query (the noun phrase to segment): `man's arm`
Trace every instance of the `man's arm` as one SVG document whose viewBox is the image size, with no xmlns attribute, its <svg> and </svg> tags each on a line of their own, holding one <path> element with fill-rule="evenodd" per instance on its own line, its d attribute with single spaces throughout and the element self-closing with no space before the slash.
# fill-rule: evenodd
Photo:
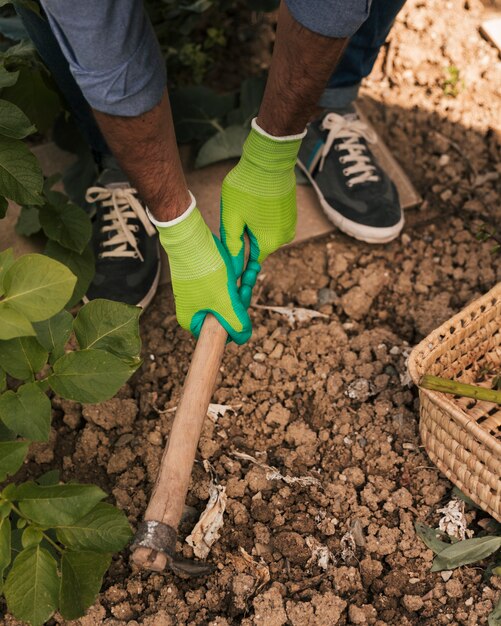
<svg viewBox="0 0 501 626">
<path fill-rule="evenodd" d="M 328 37 L 305 28 L 292 16 L 285 2 L 281 1 L 276 38 L 271 67 L 263 99 L 257 120 L 260 127 L 271 135 L 279 137 L 301 133 L 313 114 L 327 82 L 342 54 L 348 40 L 344 38 Z"/>
<path fill-rule="evenodd" d="M 271 68 L 259 114 L 244 145 L 242 157 L 236 167 L 230 171 L 223 183 L 221 199 L 221 239 L 231 257 L 235 274 L 242 277 L 240 294 L 244 304 L 248 305 L 262 263 L 267 256 L 294 238 L 297 220 L 295 167 L 297 156 L 306 125 L 313 115 L 322 92 L 343 51 L 347 39 L 326 36 L 303 26 L 292 16 L 283 0 L 280 7 L 277 33 Z M 250 238 L 250 255 L 244 272 L 244 233 Z M 336 3 L 324 0 L 323 4 L 334 11 Z M 316 3 L 310 3 L 314 11 L 318 9 Z M 308 3 L 302 1 L 302 9 Z"/>
<path fill-rule="evenodd" d="M 173 220 L 184 212 L 189 206 L 191 202 L 178 151 L 168 96 L 165 90 L 161 100 L 151 111 L 132 117 L 123 117 L 100 112 L 94 109 L 94 115 L 109 146 L 123 169 L 156 219 L 163 222 Z"/>
</svg>

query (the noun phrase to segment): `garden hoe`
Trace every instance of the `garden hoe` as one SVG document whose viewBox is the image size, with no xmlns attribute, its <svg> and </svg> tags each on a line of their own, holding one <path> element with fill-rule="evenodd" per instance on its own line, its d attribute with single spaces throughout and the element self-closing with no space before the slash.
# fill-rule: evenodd
<svg viewBox="0 0 501 626">
<path fill-rule="evenodd" d="M 146 512 L 144 521 L 140 524 L 132 546 L 132 560 L 137 564 L 150 570 L 161 571 L 169 567 L 177 574 L 185 574 L 192 577 L 208 574 L 215 569 L 212 565 L 184 558 L 176 555 L 177 530 L 181 519 L 201 431 L 211 398 L 222 359 L 228 334 L 213 315 L 207 315 L 200 334 L 183 388 L 181 397 L 166 447 L 164 451 L 156 483 Z"/>
</svg>

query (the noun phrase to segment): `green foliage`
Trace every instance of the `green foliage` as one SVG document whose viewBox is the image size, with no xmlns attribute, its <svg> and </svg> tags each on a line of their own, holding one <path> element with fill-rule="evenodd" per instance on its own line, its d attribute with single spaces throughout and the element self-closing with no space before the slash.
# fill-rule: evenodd
<svg viewBox="0 0 501 626">
<path fill-rule="evenodd" d="M 43 185 L 43 177 L 40 168 L 36 159 L 23 142 L 0 134 L 0 194 L 20 204 L 42 204 L 41 192 Z"/>
<path fill-rule="evenodd" d="M 279 0 L 253 0 L 245 2 L 230 0 L 147 0 L 146 6 L 154 27 L 167 63 L 169 75 L 176 85 L 185 84 L 201 83 L 208 73 L 215 65 L 224 63 L 227 59 L 228 47 L 237 50 L 247 33 L 245 27 L 252 22 L 252 12 L 272 11 L 279 7 Z"/>
<path fill-rule="evenodd" d="M 85 211 L 68 200 L 64 194 L 50 189 L 57 179 L 52 178 L 44 182 L 41 169 L 34 155 L 22 140 L 37 131 L 44 133 L 51 127 L 56 117 L 62 110 L 60 101 L 47 72 L 35 52 L 32 44 L 27 41 L 22 41 L 0 53 L 0 219 L 4 217 L 7 209 L 7 200 L 11 200 L 21 205 L 21 213 L 15 229 L 20 235 L 29 236 L 42 230 L 48 239 L 48 255 L 63 262 L 68 256 L 68 266 L 76 277 L 71 304 L 75 304 L 82 296 L 91 281 L 94 271 L 93 255 L 89 245 L 91 234 L 91 222 Z M 27 324 L 11 311 L 9 322 L 11 337 L 17 333 L 28 335 Z M 0 338 L 6 338 L 7 330 L 3 333 L 0 329 Z M 37 3 L 23 2 L 24 6 Z"/>
<path fill-rule="evenodd" d="M 492 611 L 488 617 L 488 625 L 491 626 L 501 626 L 501 597 L 498 601 L 497 605 L 493 611 Z"/>
<path fill-rule="evenodd" d="M 71 296 L 76 282 L 76 278 L 69 269 L 58 262 L 39 254 L 29 254 L 23 256 L 13 263 L 5 273 L 3 279 L 3 298 L 0 302 L 0 316 L 5 309 L 14 309 L 31 322 L 43 321 L 54 315 L 63 308 Z"/>
<path fill-rule="evenodd" d="M 113 396 L 128 379 L 136 369 L 112 354 L 103 350 L 83 350 L 76 352 L 71 352 L 64 355 L 54 363 L 52 375 L 48 379 L 49 384 L 54 391 L 64 398 L 80 402 L 88 402 L 92 403 L 101 402 Z"/>
<path fill-rule="evenodd" d="M 141 309 L 135 306 L 112 302 L 100 299 L 96 299 L 90 302 L 80 310 L 73 325 L 77 341 L 82 350 L 96 349 L 107 350 L 124 361 L 133 360 L 140 350 L 140 339 L 137 331 Z"/>
<path fill-rule="evenodd" d="M 50 431 L 51 411 L 51 405 L 49 399 L 36 383 L 26 383 L 18 388 L 16 392 L 10 390 L 0 395 L 0 419 L 10 430 L 20 436 L 33 441 L 48 441 Z"/>
<path fill-rule="evenodd" d="M 430 571 L 435 572 L 454 569 L 484 560 L 491 557 L 491 564 L 487 567 L 488 576 L 495 575 L 501 575 L 501 568 L 499 558 L 501 546 L 501 525 L 493 520 L 484 526 L 493 534 L 485 534 L 481 536 L 460 541 L 452 538 L 442 531 L 427 526 L 419 522 L 415 524 L 416 533 L 423 541 L 436 555 Z M 497 606 L 489 616 L 488 620 L 489 626 L 501 626 L 501 599 Z M 455 494 L 466 501 L 470 500 L 455 487 Z"/>
<path fill-rule="evenodd" d="M 433 562 L 432 571 L 438 571 L 454 569 L 458 567 L 480 561 L 488 557 L 497 551 L 501 546 L 501 537 L 491 536 L 485 536 L 469 539 L 467 539 L 448 546 L 438 553 Z"/>
<path fill-rule="evenodd" d="M 445 68 L 444 69 L 445 78 L 442 86 L 444 94 L 451 97 L 457 97 L 461 91 L 464 91 L 465 87 L 464 81 L 461 77 L 460 69 L 453 65 L 452 65 Z"/>
<path fill-rule="evenodd" d="M 88 551 L 78 551 L 66 550 L 62 556 L 61 563 L 60 608 L 62 615 L 67 619 L 71 620 L 82 616 L 87 608 L 92 605 L 101 587 L 103 575 L 107 570 L 111 562 L 111 555 Z"/>
<path fill-rule="evenodd" d="M 75 318 L 64 308 L 72 299 L 77 280 L 68 267 L 49 257 L 37 254 L 27 255 L 15 260 L 10 249 L 0 253 L 0 447 L 0 482 L 15 474 L 22 465 L 32 441 L 47 441 L 50 433 L 51 407 L 48 390 L 81 402 L 96 402 L 111 398 L 140 364 L 139 308 L 105 300 L 93 301 L 83 306 Z M 107 496 L 98 486 L 73 483 L 60 484 L 58 472 L 50 472 L 35 482 L 9 483 L 0 494 L 0 588 L 4 593 L 9 611 L 16 617 L 33 625 L 43 624 L 57 609 L 68 620 L 81 616 L 97 595 L 113 552 L 122 549 L 130 539 L 131 531 L 124 514 L 102 500 Z M 67 352 L 69 342 L 78 349 Z"/>
<path fill-rule="evenodd" d="M 184 87 L 173 92 L 171 96 L 172 108 L 178 140 L 182 142 L 195 142 L 200 146 L 196 162 L 196 167 L 202 167 L 218 161 L 240 156 L 244 142 L 249 132 L 252 119 L 257 115 L 265 85 L 265 79 L 254 77 L 243 80 L 239 94 L 221 95 L 206 87 Z"/>
<path fill-rule="evenodd" d="M 57 608 L 59 583 L 56 561 L 47 550 L 37 545 L 22 550 L 16 557 L 5 582 L 4 592 L 9 610 L 18 618 L 35 626 L 42 624 L 47 621 Z"/>
<path fill-rule="evenodd" d="M 22 139 L 35 132 L 35 128 L 23 112 L 15 105 L 5 100 L 0 100 L 0 132 L 3 136 L 18 139 Z"/>
<path fill-rule="evenodd" d="M 492 241 L 493 245 L 491 249 L 491 254 L 497 254 L 501 253 L 501 235 L 496 228 L 491 225 L 487 224 L 481 224 L 479 229 L 476 235 L 476 239 L 480 241 Z"/>
</svg>

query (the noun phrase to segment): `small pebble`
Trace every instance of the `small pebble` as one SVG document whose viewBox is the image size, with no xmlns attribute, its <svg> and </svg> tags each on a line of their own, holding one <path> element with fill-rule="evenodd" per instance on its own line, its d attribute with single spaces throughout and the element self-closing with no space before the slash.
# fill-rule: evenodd
<svg viewBox="0 0 501 626">
<path fill-rule="evenodd" d="M 158 431 L 153 431 L 149 433 L 147 437 L 149 442 L 153 445 L 155 445 L 159 446 L 162 444 L 163 440 L 162 434 Z"/>
</svg>

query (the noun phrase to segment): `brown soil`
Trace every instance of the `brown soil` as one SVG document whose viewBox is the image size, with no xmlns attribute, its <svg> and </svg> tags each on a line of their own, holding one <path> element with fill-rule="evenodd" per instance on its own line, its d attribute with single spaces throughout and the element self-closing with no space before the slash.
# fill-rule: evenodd
<svg viewBox="0 0 501 626">
<path fill-rule="evenodd" d="M 208 558 L 218 566 L 217 573 L 203 580 L 184 581 L 171 575 L 131 571 L 127 551 L 115 557 L 100 598 L 78 625 L 213 626 L 326 626 L 352 624 L 383 626 L 484 625 L 501 588 L 500 577 L 484 583 L 480 567 L 456 569 L 448 581 L 429 571 L 433 555 L 414 534 L 413 522 L 437 523 L 437 510 L 449 497 L 451 484 L 434 468 L 419 444 L 417 392 L 407 385 L 406 359 L 412 344 L 501 279 L 500 257 L 491 253 L 494 242 L 475 239 L 482 222 L 501 223 L 497 187 L 501 170 L 496 126 L 499 122 L 497 51 L 478 34 L 481 6 L 477 1 L 410 0 L 362 93 L 373 121 L 424 197 L 423 207 L 409 213 L 403 238 L 383 247 L 365 245 L 338 234 L 320 241 L 281 251 L 267 261 L 259 285 L 259 304 L 314 308 L 327 316 L 290 327 L 284 317 L 256 307 L 252 312 L 255 333 L 246 347 L 228 346 L 213 402 L 243 406 L 214 422 L 206 420 L 198 459 L 209 459 L 229 498 L 221 537 Z M 145 510 L 174 413 L 159 411 L 176 405 L 195 341 L 176 325 L 171 293 L 165 288 L 143 317 L 144 367 L 114 400 L 86 408 L 63 400 L 57 405 L 52 442 L 33 451 L 33 472 L 60 466 L 65 479 L 96 482 L 109 492 L 135 526 Z M 246 452 L 292 476 L 316 476 L 321 486 L 300 486 L 267 479 L 262 468 L 231 456 L 234 451 Z M 208 476 L 200 463 L 196 463 L 187 504 L 202 512 L 208 495 Z M 309 562 L 311 551 L 306 540 L 310 535 L 330 550 L 336 561 L 325 570 Z M 240 547 L 268 566 L 272 580 L 256 592 L 259 572 L 241 556 Z M 444 93 L 445 67 L 460 69 L 456 96 Z M 354 527 L 354 543 L 340 542 L 345 532 Z M 190 557 L 193 550 L 183 542 L 181 552 Z M 467 514 L 476 529 L 474 511 Z"/>
</svg>

